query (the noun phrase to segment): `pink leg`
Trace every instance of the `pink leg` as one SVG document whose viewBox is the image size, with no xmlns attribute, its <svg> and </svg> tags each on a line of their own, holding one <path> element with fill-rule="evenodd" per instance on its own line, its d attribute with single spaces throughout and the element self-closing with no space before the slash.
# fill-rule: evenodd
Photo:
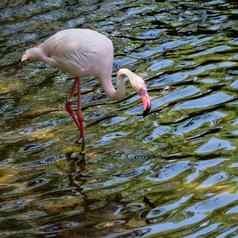
<svg viewBox="0 0 238 238">
<path fill-rule="evenodd" d="M 69 97 L 67 99 L 65 107 L 66 110 L 69 114 L 75 123 L 78 128 L 79 128 L 79 124 L 76 116 L 75 113 L 72 108 L 72 101 L 71 99 L 75 94 L 76 87 L 77 81 L 76 79 L 73 84 L 72 88 L 69 93 Z"/>
<path fill-rule="evenodd" d="M 84 134 L 83 119 L 83 114 L 81 109 L 80 96 L 80 82 L 79 78 L 75 79 L 77 80 L 77 91 L 76 89 L 77 95 L 77 109 L 76 114 L 78 119 L 80 132 L 80 138 L 82 138 L 82 142 L 83 144 L 85 139 Z"/>
<path fill-rule="evenodd" d="M 83 115 L 81 110 L 80 101 L 80 79 L 78 78 L 76 78 L 73 85 L 71 90 L 70 91 L 68 99 L 67 99 L 65 107 L 67 111 L 80 131 L 80 139 L 82 139 L 82 143 L 84 144 L 84 140 L 85 140 L 84 136 L 83 119 Z M 74 96 L 77 95 L 77 109 L 76 114 L 72 107 L 72 97 Z"/>
</svg>

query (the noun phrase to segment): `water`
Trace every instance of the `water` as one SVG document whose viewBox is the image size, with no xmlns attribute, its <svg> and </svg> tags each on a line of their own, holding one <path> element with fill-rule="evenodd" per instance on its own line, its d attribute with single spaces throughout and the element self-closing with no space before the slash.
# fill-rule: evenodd
<svg viewBox="0 0 238 238">
<path fill-rule="evenodd" d="M 238 237 L 237 143 L 238 127 L 237 106 L 237 66 L 238 56 L 237 19 L 238 13 L 235 1 L 158 1 L 68 1 L 64 0 L 52 1 L 39 1 L 13 0 L 0 2 L 0 19 L 1 25 L 0 36 L 0 113 L 1 117 L 0 144 L 0 237 L 109 237 L 187 237 Z M 85 165 L 80 154 L 80 148 L 76 142 L 79 135 L 77 130 L 64 110 L 64 102 L 72 82 L 67 75 L 41 63 L 20 64 L 20 59 L 24 50 L 48 37 L 58 30 L 70 27 L 88 27 L 99 31 L 107 35 L 113 40 L 115 48 L 114 79 L 116 70 L 121 67 L 127 67 L 142 75 L 146 80 L 152 99 L 152 112 L 144 118 L 141 116 L 142 110 L 138 96 L 130 88 L 124 101 L 113 102 L 105 96 L 98 82 L 94 78 L 82 79 L 83 106 L 87 132 L 86 161 Z"/>
</svg>

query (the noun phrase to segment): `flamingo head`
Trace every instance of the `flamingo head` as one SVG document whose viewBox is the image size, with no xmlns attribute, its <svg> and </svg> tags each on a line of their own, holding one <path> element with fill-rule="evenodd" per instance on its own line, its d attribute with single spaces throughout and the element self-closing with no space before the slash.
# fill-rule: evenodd
<svg viewBox="0 0 238 238">
<path fill-rule="evenodd" d="M 141 88 L 143 89 L 140 89 L 138 93 L 142 101 L 144 109 L 143 116 L 145 116 L 150 112 L 151 106 L 151 102 L 150 97 L 148 93 L 146 88 Z"/>
<path fill-rule="evenodd" d="M 151 100 L 149 94 L 147 90 L 146 84 L 143 78 L 136 74 L 131 72 L 132 77 L 129 77 L 132 86 L 136 91 L 137 93 L 140 97 L 143 104 L 144 109 L 143 116 L 145 116 L 150 112 L 151 106 Z"/>
<path fill-rule="evenodd" d="M 146 116 L 149 112 L 151 108 L 151 100 L 147 90 L 146 84 L 143 78 L 126 68 L 123 68 L 119 70 L 117 74 L 118 74 L 119 81 L 127 76 L 132 86 L 140 97 L 143 104 L 144 109 L 143 116 Z M 122 91 L 125 89 L 123 88 L 124 89 L 120 91 Z"/>
</svg>

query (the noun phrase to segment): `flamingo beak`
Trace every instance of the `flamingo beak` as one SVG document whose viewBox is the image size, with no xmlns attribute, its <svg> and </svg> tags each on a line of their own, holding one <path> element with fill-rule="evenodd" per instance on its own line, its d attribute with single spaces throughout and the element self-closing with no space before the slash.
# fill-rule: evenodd
<svg viewBox="0 0 238 238">
<path fill-rule="evenodd" d="M 144 108 L 143 116 L 145 117 L 150 111 L 151 107 L 151 102 L 150 97 L 147 91 L 146 90 L 142 90 L 139 94 L 141 98 Z"/>
</svg>

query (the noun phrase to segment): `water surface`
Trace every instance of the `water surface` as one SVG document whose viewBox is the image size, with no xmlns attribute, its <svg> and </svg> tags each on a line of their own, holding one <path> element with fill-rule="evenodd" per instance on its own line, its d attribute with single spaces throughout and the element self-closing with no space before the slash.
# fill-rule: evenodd
<svg viewBox="0 0 238 238">
<path fill-rule="evenodd" d="M 1 117 L 0 146 L 0 236 L 4 238 L 29 237 L 170 237 L 238 237 L 237 146 L 238 125 L 237 108 L 238 70 L 237 3 L 233 1 L 171 1 L 101 1 L 97 0 L 83 1 L 40 1 L 12 0 L 0 2 L 0 54 L 0 113 Z M 116 103 L 106 97 L 97 80 L 90 78 L 82 79 L 82 96 L 87 135 L 86 166 L 82 162 L 78 142 L 79 133 L 64 110 L 64 102 L 72 82 L 67 75 L 42 63 L 20 64 L 20 58 L 25 49 L 42 41 L 55 32 L 69 27 L 80 27 L 98 30 L 111 38 L 115 47 L 115 55 L 113 81 L 117 68 L 128 67 L 145 78 L 152 98 L 152 112 L 143 119 L 139 97 L 129 88 L 125 99 Z"/>
</svg>

